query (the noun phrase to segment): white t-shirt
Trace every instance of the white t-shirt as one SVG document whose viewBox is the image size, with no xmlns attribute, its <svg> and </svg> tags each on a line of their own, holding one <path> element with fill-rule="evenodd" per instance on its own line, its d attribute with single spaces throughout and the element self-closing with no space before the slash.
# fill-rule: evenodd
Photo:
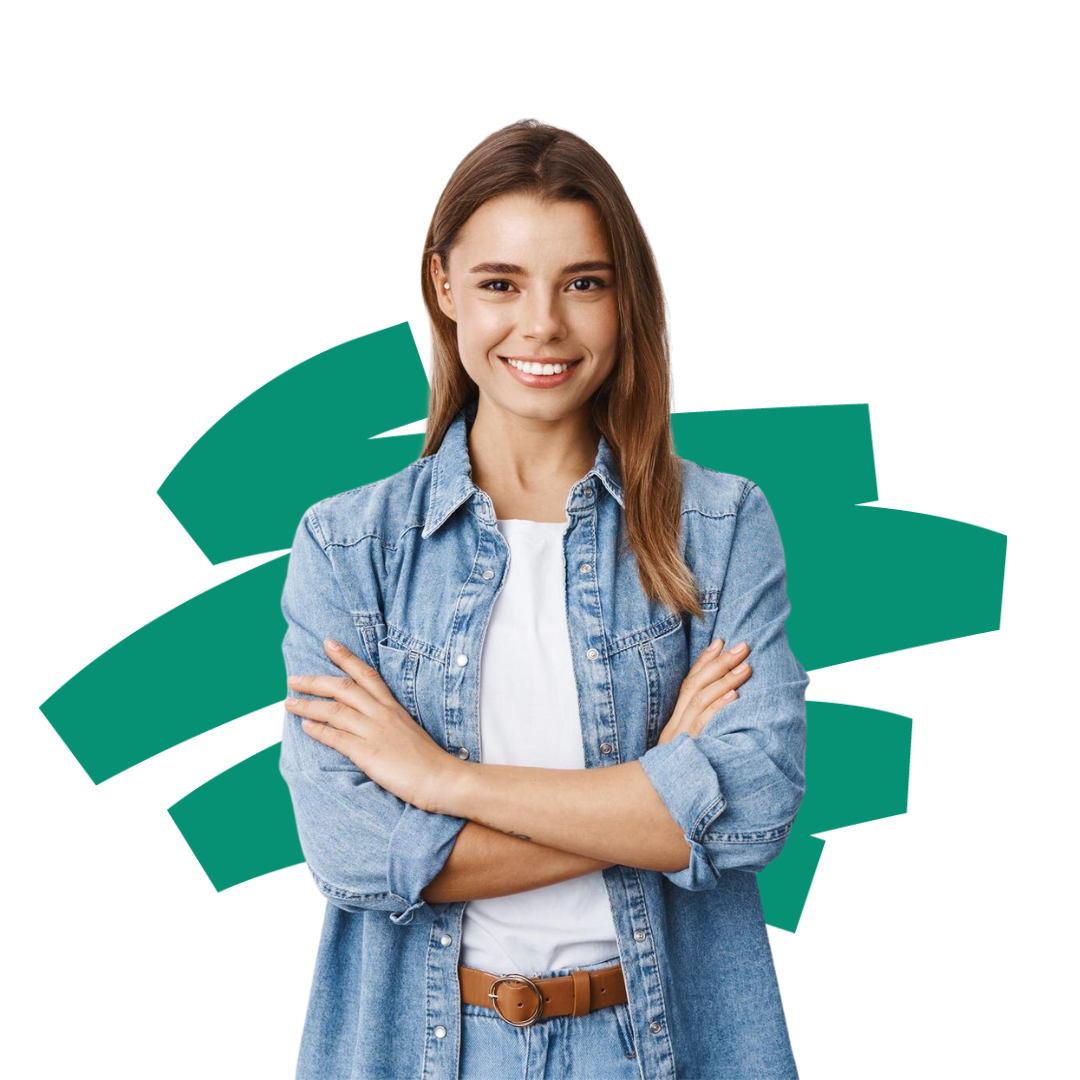
<svg viewBox="0 0 1080 1080">
<path fill-rule="evenodd" d="M 496 522 L 511 551 L 508 575 L 493 609 L 482 649 L 480 676 L 480 754 L 482 763 L 564 769 L 585 768 L 581 723 L 566 616 L 563 538 L 568 522 L 539 522 L 521 519 L 501 519 Z M 500 974 L 515 972 L 531 976 L 551 969 L 596 963 L 618 954 L 615 926 L 602 870 L 561 882 L 505 896 L 467 901 L 463 915 L 461 964 Z"/>
</svg>

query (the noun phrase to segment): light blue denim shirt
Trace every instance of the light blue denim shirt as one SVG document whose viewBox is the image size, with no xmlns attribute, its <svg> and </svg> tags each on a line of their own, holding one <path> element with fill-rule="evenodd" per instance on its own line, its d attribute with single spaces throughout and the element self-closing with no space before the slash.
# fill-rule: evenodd
<svg viewBox="0 0 1080 1080">
<path fill-rule="evenodd" d="M 789 646 L 784 625 L 790 609 L 781 539 L 769 503 L 754 482 L 683 460 L 682 551 L 699 583 L 705 619 L 687 619 L 645 598 L 624 532 L 623 491 L 611 446 L 601 437 L 594 465 L 569 491 L 564 539 L 566 603 L 586 767 L 598 768 L 638 759 L 691 847 L 688 867 L 665 873 L 618 865 L 604 869 L 643 1080 L 786 1080 L 797 1077 L 755 876 L 782 848 L 803 796 L 807 677 Z M 474 398 L 456 416 L 439 449 L 386 479 L 320 501 L 303 514 L 291 552 L 282 606 L 288 625 L 283 647 L 287 674 L 342 674 L 325 656 L 323 638 L 335 638 L 377 669 L 395 696 L 438 744 L 464 760 L 479 761 L 479 675 L 485 631 L 510 563 L 490 497 L 473 483 L 466 435 L 476 415 Z M 302 732 L 299 717 L 286 712 L 280 766 L 289 787 L 307 866 L 327 905 L 298 1062 L 297 1080 L 457 1080 L 461 1035 L 458 965 L 465 902 L 426 904 L 420 893 L 442 868 L 466 819 L 422 812 L 379 787 L 341 754 Z M 716 637 L 749 643 L 753 676 L 695 739 L 686 733 L 656 746 L 691 662 Z"/>
</svg>

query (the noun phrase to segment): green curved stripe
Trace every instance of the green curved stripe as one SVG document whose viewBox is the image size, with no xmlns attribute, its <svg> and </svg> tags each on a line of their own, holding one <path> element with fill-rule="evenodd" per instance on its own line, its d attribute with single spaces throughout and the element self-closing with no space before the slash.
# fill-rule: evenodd
<svg viewBox="0 0 1080 1080">
<path fill-rule="evenodd" d="M 795 654 L 807 670 L 1000 628 L 1006 536 L 950 519 L 860 504 L 878 500 L 867 404 L 677 413 L 671 423 L 679 454 L 705 466 L 749 477 L 764 490 L 783 534 L 792 611 L 786 627 Z M 212 563 L 289 548 L 303 511 L 320 499 L 393 474 L 418 458 L 424 436 L 370 437 L 421 419 L 427 411 L 429 387 L 407 322 L 326 350 L 285 372 L 241 401 L 195 443 L 158 490 L 178 521 Z M 134 632 L 68 680 L 40 708 L 95 783 L 221 724 L 282 700 L 285 675 L 281 647 L 286 625 L 279 606 L 288 556 L 282 556 L 204 592 Z M 782 854 L 759 877 L 767 922 L 795 931 L 825 842 L 813 834 L 906 811 L 911 720 L 845 705 L 808 703 L 807 796 Z M 288 789 L 278 770 L 280 742 L 215 776 L 168 810 L 215 888 L 221 890 L 303 860 Z"/>
</svg>

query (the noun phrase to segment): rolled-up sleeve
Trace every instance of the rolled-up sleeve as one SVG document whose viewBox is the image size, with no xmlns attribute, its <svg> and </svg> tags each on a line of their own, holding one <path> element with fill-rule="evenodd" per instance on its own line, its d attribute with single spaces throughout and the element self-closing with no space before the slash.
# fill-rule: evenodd
<svg viewBox="0 0 1080 1080">
<path fill-rule="evenodd" d="M 299 725 L 302 718 L 286 711 L 279 768 L 290 790 L 300 842 L 310 872 L 321 893 L 332 903 L 344 909 L 387 911 L 393 924 L 407 924 L 425 903 L 420 893 L 442 869 L 467 819 L 430 813 L 403 801 L 367 777 L 348 757 L 306 734 Z M 281 607 L 287 624 L 283 647 L 286 676 L 323 674 L 341 678 L 343 672 L 326 657 L 324 638 L 338 640 L 367 663 L 377 666 L 356 626 L 318 531 L 314 507 L 305 514 L 297 530 L 289 560 Z M 288 689 L 293 696 L 312 698 Z"/>
<path fill-rule="evenodd" d="M 692 891 L 714 888 L 724 870 L 760 871 L 780 852 L 796 816 L 805 789 L 806 689 L 810 678 L 790 649 L 784 625 L 790 612 L 783 547 L 775 518 L 761 488 L 749 483 L 739 506 L 714 624 L 706 640 L 723 639 L 726 647 L 745 640 L 750 648 L 751 677 L 738 688 L 739 697 L 715 714 L 696 738 L 686 732 L 649 750 L 639 759 L 662 801 L 680 827 L 691 850 L 688 867 L 664 874 L 672 883 Z"/>
</svg>

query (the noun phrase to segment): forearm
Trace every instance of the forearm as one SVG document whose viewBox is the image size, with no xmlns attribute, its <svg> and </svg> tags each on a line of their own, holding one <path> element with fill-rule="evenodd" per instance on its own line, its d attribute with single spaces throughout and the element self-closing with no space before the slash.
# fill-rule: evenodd
<svg viewBox="0 0 1080 1080">
<path fill-rule="evenodd" d="M 462 817 L 523 840 L 605 862 L 665 872 L 687 868 L 690 860 L 690 848 L 639 761 L 590 769 L 557 769 L 477 763 L 457 761 L 451 780 L 440 793 L 439 813 Z"/>
<path fill-rule="evenodd" d="M 503 896 L 543 887 L 606 868 L 612 863 L 520 839 L 470 820 L 461 830 L 444 867 L 420 894 L 427 903 L 445 903 Z"/>
</svg>

